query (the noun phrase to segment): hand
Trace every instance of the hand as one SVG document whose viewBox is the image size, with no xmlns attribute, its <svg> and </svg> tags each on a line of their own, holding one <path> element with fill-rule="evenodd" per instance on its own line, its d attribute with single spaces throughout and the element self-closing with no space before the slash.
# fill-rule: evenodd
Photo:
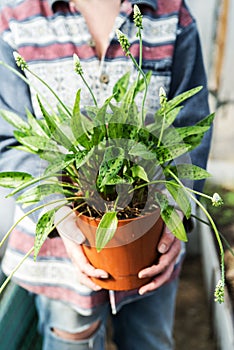
<svg viewBox="0 0 234 350">
<path fill-rule="evenodd" d="M 62 239 L 66 249 L 68 255 L 74 265 L 77 272 L 79 281 L 86 286 L 95 291 L 100 291 L 101 287 L 97 285 L 92 281 L 90 277 L 103 278 L 108 278 L 108 274 L 103 270 L 94 268 L 89 262 L 86 257 L 83 251 L 81 244 L 85 239 L 82 233 L 79 229 L 76 224 L 76 216 L 74 212 L 70 208 L 65 206 L 58 210 L 56 214 L 55 220 L 55 224 L 58 232 Z"/>
<path fill-rule="evenodd" d="M 148 292 L 152 291 L 158 288 L 168 281 L 170 278 L 174 269 L 174 266 L 181 249 L 181 241 L 176 238 L 165 226 L 164 231 L 158 245 L 158 251 L 161 255 L 158 263 L 150 267 L 144 269 L 139 272 L 139 278 L 152 277 L 152 281 L 149 283 L 143 286 L 139 289 L 139 294 L 143 295 Z"/>
</svg>

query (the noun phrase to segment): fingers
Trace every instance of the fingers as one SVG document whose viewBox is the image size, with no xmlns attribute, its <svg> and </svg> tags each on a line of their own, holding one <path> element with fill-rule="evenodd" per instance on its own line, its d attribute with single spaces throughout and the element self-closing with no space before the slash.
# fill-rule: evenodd
<svg viewBox="0 0 234 350">
<path fill-rule="evenodd" d="M 78 277 L 80 282 L 93 290 L 97 291 L 101 289 L 101 287 L 97 285 L 92 281 L 90 277 L 101 278 L 108 278 L 108 274 L 103 270 L 99 269 L 97 269 L 91 265 L 85 255 L 81 246 L 75 242 L 69 239 L 65 236 L 61 236 L 68 254 L 76 269 Z"/>
<path fill-rule="evenodd" d="M 165 254 L 170 248 L 174 242 L 176 238 L 175 237 L 167 228 L 166 225 L 163 232 L 163 233 L 158 244 L 158 252 L 162 254 Z"/>
<path fill-rule="evenodd" d="M 108 278 L 108 274 L 103 270 L 97 269 L 91 265 L 86 257 L 80 244 L 85 241 L 85 237 L 77 226 L 76 221 L 76 216 L 72 209 L 66 206 L 64 206 L 57 211 L 55 217 L 55 223 L 57 230 L 61 237 L 65 246 L 68 255 L 76 269 L 78 277 L 80 283 L 85 285 L 93 290 L 97 291 L 101 289 L 101 287 L 94 283 L 91 279 L 91 277 L 100 278 Z"/>
<path fill-rule="evenodd" d="M 142 270 L 139 273 L 139 278 L 151 277 L 152 281 L 146 285 L 142 286 L 139 290 L 139 294 L 144 294 L 147 292 L 153 291 L 161 286 L 169 280 L 173 272 L 175 263 L 181 249 L 181 242 L 175 238 L 172 240 L 169 235 L 166 234 L 162 242 L 166 245 L 167 249 L 165 253 L 161 255 L 158 263 L 152 266 Z M 158 243 L 161 244 L 163 243 Z"/>
<path fill-rule="evenodd" d="M 174 268 L 174 265 L 170 265 L 165 271 L 164 273 L 158 275 L 154 278 L 153 278 L 151 282 L 146 285 L 145 285 L 139 289 L 139 294 L 142 295 L 148 292 L 149 292 L 153 291 L 157 289 L 167 282 L 170 278 Z"/>
</svg>

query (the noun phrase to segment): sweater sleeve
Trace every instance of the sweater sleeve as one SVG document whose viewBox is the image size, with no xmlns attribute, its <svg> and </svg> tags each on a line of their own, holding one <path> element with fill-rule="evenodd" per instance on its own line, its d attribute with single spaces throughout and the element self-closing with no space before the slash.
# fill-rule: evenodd
<svg viewBox="0 0 234 350">
<path fill-rule="evenodd" d="M 38 177 L 43 174 L 46 163 L 35 154 L 30 153 L 15 149 L 13 147 L 18 145 L 17 141 L 14 136 L 14 128 L 0 116 L 0 171 L 19 171 L 29 173 L 35 177 Z M 29 89 L 27 84 L 22 79 L 5 67 L 0 64 L 0 109 L 8 110 L 15 113 L 24 120 L 26 119 L 26 112 L 25 114 L 26 107 L 32 114 L 33 111 Z M 18 70 L 13 57 L 13 49 L 5 42 L 0 37 L 0 60 L 6 63 L 12 67 Z M 37 222 L 39 217 L 43 212 L 43 210 L 36 210 L 30 217 L 32 221 Z M 22 209 L 27 212 L 30 209 L 36 208 L 42 202 Z M 61 198 L 57 194 L 56 199 Z M 45 204 L 47 200 L 43 200 L 43 204 Z"/>
<path fill-rule="evenodd" d="M 196 24 L 194 21 L 188 26 L 181 29 L 178 35 L 173 59 L 172 74 L 172 78 L 169 95 L 168 97 L 171 98 L 185 91 L 200 85 L 204 88 L 197 94 L 183 103 L 184 106 L 175 122 L 175 126 L 181 126 L 181 127 L 195 124 L 209 114 L 207 81 L 204 67 L 200 41 Z M 209 131 L 207 131 L 201 143 L 197 148 L 190 152 L 191 162 L 203 168 L 206 168 L 210 147 L 212 132 L 212 126 Z M 194 187 L 196 190 L 201 191 L 205 181 L 196 181 Z"/>
<path fill-rule="evenodd" d="M 34 176 L 38 176 L 40 172 L 40 161 L 35 162 L 36 156 L 25 152 L 16 150 L 11 146 L 16 146 L 17 142 L 13 133 L 14 132 L 13 127 L 0 117 L 0 167 L 1 171 L 19 171 L 30 172 Z M 2 65 L 0 65 L 0 75 L 1 79 L 0 84 L 0 109 L 8 110 L 14 112 L 23 119 L 26 119 L 26 115 L 25 110 L 26 108 L 33 112 L 28 85 L 22 80 L 18 76 Z M 13 57 L 13 49 L 4 41 L 0 37 L 0 60 L 18 70 Z"/>
</svg>

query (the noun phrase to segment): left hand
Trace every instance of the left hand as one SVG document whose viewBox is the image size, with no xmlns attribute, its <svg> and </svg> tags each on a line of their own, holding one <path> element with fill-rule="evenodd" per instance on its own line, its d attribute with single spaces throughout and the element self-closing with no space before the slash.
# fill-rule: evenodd
<svg viewBox="0 0 234 350">
<path fill-rule="evenodd" d="M 168 281 L 170 278 L 174 269 L 174 266 L 181 249 L 181 241 L 176 238 L 165 226 L 164 231 L 158 245 L 158 251 L 161 255 L 157 264 L 151 266 L 140 271 L 138 276 L 139 278 L 152 277 L 152 281 L 143 286 L 139 290 L 139 294 L 143 295 L 148 292 L 152 291 L 158 288 Z"/>
</svg>

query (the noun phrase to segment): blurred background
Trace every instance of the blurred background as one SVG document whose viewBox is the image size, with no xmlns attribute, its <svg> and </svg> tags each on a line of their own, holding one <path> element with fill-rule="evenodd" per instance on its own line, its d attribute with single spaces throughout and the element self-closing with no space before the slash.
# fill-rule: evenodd
<svg viewBox="0 0 234 350">
<path fill-rule="evenodd" d="M 211 111 L 216 113 L 212 146 L 210 160 L 208 166 L 214 176 L 214 181 L 220 182 L 233 187 L 234 183 L 234 157 L 233 153 L 234 147 L 234 118 L 233 114 L 234 110 L 234 91 L 233 87 L 234 79 L 234 71 L 233 67 L 234 53 L 234 4 L 233 0 L 211 0 L 207 1 L 197 0 L 186 0 L 197 20 L 200 33 L 206 70 L 208 78 L 210 94 L 210 103 Z"/>
<path fill-rule="evenodd" d="M 224 198 L 224 206 L 220 208 L 208 208 L 213 214 L 218 228 L 234 248 L 234 118 L 234 71 L 233 67 L 234 55 L 234 0 L 186 0 L 197 22 L 202 45 L 205 66 L 208 79 L 210 106 L 211 111 L 216 113 L 210 157 L 208 163 L 208 170 L 212 175 L 206 186 L 208 193 L 218 192 Z M 188 254 L 183 269 L 177 303 L 175 336 L 176 340 L 176 350 L 187 349 L 186 343 L 188 340 L 190 349 L 203 350 L 234 350 L 234 345 L 234 258 L 227 249 L 225 253 L 227 290 L 225 303 L 217 306 L 212 299 L 212 292 L 219 277 L 219 268 L 220 264 L 215 245 L 207 228 L 203 224 L 193 236 L 188 246 Z M 184 333 L 181 329 L 181 324 L 185 324 Z"/>
</svg>

